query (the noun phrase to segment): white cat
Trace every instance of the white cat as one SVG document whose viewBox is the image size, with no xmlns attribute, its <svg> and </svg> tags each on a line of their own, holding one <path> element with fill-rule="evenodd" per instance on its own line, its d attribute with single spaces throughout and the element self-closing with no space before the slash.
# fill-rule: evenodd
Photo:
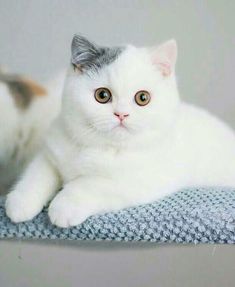
<svg viewBox="0 0 235 287">
<path fill-rule="evenodd" d="M 60 74 L 48 86 L 47 90 L 36 82 L 22 76 L 0 71 L 0 193 L 5 193 L 24 169 L 27 164 L 32 158 L 41 145 L 46 132 L 52 122 L 59 112 L 61 99 L 59 90 L 62 90 L 62 83 Z"/>
<path fill-rule="evenodd" d="M 49 216 L 53 224 L 62 227 L 67 227 L 79 224 L 92 215 L 115 210 L 156 200 L 187 186 L 235 186 L 235 134 L 228 126 L 205 111 L 180 101 L 175 76 L 175 66 L 177 54 L 176 42 L 171 40 L 154 49 L 130 47 L 110 48 L 100 47 L 79 36 L 75 36 L 72 43 L 72 64 L 68 72 L 63 95 L 62 110 L 48 137 L 44 148 L 31 163 L 22 178 L 7 197 L 6 206 L 7 215 L 15 222 L 30 220 L 42 210 L 43 206 L 53 199 L 49 207 Z"/>
</svg>

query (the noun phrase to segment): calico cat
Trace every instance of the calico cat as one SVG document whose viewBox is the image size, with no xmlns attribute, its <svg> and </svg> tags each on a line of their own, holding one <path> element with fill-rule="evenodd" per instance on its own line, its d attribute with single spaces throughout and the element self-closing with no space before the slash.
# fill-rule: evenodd
<svg viewBox="0 0 235 287">
<path fill-rule="evenodd" d="M 140 204 L 151 202 L 170 194 L 184 187 L 201 186 L 235 186 L 235 132 L 221 121 L 206 111 L 188 104 L 180 100 L 175 75 L 175 66 L 177 55 L 176 41 L 171 40 L 155 48 L 138 48 L 131 45 L 111 48 L 99 46 L 80 36 L 74 36 L 72 43 L 72 57 L 64 88 L 61 112 L 52 128 L 43 148 L 29 165 L 22 178 L 7 197 L 6 212 L 14 223 L 33 219 L 51 199 L 49 207 L 49 216 L 52 223 L 60 227 L 70 227 L 81 223 L 89 216 Z"/>
<path fill-rule="evenodd" d="M 48 94 L 47 89 L 33 80 L 23 76 L 9 73 L 0 70 L 0 193 L 5 193 L 24 169 L 27 164 L 32 158 L 41 144 L 45 133 L 53 119 L 57 116 L 59 108 L 60 99 L 56 100 L 53 93 Z M 43 113 L 46 117 L 41 117 Z M 53 83 L 53 89 L 56 87 Z M 57 91 L 59 87 L 57 83 Z"/>
</svg>

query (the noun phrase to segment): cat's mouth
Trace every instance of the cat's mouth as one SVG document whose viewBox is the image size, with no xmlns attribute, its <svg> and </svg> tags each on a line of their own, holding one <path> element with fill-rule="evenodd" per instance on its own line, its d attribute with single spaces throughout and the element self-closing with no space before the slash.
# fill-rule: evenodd
<svg viewBox="0 0 235 287">
<path fill-rule="evenodd" d="M 129 128 L 122 122 L 120 122 L 120 123 L 116 125 L 113 129 L 116 129 L 114 130 L 118 129 L 125 130 L 129 131 Z"/>
<path fill-rule="evenodd" d="M 123 122 L 121 122 L 117 125 L 120 127 L 126 128 L 126 127 Z"/>
</svg>

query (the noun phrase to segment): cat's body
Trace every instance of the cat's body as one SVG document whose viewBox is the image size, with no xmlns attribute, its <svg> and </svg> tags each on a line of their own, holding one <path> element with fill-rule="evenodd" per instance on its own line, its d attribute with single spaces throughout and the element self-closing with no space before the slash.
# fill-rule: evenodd
<svg viewBox="0 0 235 287">
<path fill-rule="evenodd" d="M 0 129 L 1 133 L 0 140 L 0 193 L 6 193 L 10 186 L 13 184 L 37 151 L 42 143 L 46 132 L 52 122 L 59 112 L 61 98 L 59 92 L 61 85 L 57 81 L 53 81 L 49 87 L 48 91 L 37 83 L 21 76 L 0 71 Z"/>
<path fill-rule="evenodd" d="M 142 196 L 139 201 L 143 201 L 146 195 L 146 201 L 150 200 L 148 196 L 152 193 L 153 198 L 160 197 L 169 193 L 177 187 L 204 185 L 213 186 L 213 185 L 222 186 L 226 184 L 231 186 L 235 185 L 235 181 L 234 172 L 228 164 L 231 160 L 235 169 L 235 152 L 234 145 L 235 139 L 234 132 L 220 121 L 205 111 L 188 104 L 182 102 L 179 108 L 179 117 L 174 124 L 173 131 L 165 138 L 160 140 L 152 134 L 146 134 L 145 138 L 126 143 L 124 147 L 116 145 L 110 145 L 104 142 L 101 146 L 94 141 L 85 146 L 81 144 L 73 142 L 67 131 L 62 129 L 60 124 L 58 129 L 54 129 L 54 133 L 49 138 L 47 142 L 48 155 L 61 174 L 63 182 L 67 183 L 79 177 L 88 176 L 93 183 L 92 178 L 97 176 L 106 177 L 112 180 L 114 187 L 120 186 L 116 191 L 122 193 L 124 189 L 128 189 L 126 196 L 132 198 L 135 202 L 138 192 Z M 113 189 L 109 185 L 108 189 Z M 129 192 L 131 188 L 134 192 Z M 172 185 L 171 189 L 168 188 Z"/>
<path fill-rule="evenodd" d="M 68 74 L 65 86 L 61 113 L 48 136 L 45 147 L 30 165 L 22 179 L 8 197 L 6 205 L 8 216 L 16 222 L 30 219 L 37 214 L 48 201 L 52 199 L 62 185 L 63 188 L 52 201 L 49 208 L 49 215 L 52 222 L 57 225 L 63 227 L 79 224 L 89 216 L 97 213 L 111 211 L 130 206 L 153 201 L 187 186 L 235 186 L 235 134 L 230 128 L 207 112 L 180 101 L 175 79 L 174 68 L 176 57 L 176 47 L 173 41 L 166 43 L 154 52 L 129 46 L 124 49 L 100 50 L 82 38 L 74 37 L 72 53 L 72 62 L 77 69 L 70 68 Z"/>
</svg>

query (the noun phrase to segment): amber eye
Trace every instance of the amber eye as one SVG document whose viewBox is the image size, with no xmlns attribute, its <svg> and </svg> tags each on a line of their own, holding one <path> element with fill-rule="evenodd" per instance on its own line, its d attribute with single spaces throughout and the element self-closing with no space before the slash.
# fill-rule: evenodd
<svg viewBox="0 0 235 287">
<path fill-rule="evenodd" d="M 135 95 L 135 99 L 136 103 L 140 106 L 144 106 L 148 104 L 150 102 L 151 98 L 149 92 L 145 91 L 138 91 Z"/>
<path fill-rule="evenodd" d="M 103 104 L 107 103 L 111 100 L 112 96 L 110 91 L 106 88 L 102 88 L 104 87 L 96 89 L 95 94 L 94 93 L 95 98 L 98 102 Z"/>
</svg>

